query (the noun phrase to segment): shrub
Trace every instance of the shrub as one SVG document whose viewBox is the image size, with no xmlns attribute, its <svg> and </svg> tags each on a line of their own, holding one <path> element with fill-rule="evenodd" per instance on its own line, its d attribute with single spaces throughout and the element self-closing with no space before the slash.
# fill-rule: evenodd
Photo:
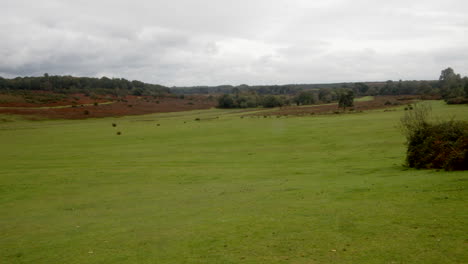
<svg viewBox="0 0 468 264">
<path fill-rule="evenodd" d="M 430 106 L 422 104 L 416 104 L 412 110 L 407 111 L 401 121 L 402 130 L 407 140 L 407 153 L 406 162 L 409 167 L 418 168 L 442 168 L 446 170 L 468 170 L 468 122 L 458 121 L 447 121 L 436 124 L 432 124 L 427 121 L 430 114 Z"/>
<path fill-rule="evenodd" d="M 449 104 L 468 104 L 468 98 L 458 97 L 456 98 L 451 98 L 446 100 L 446 103 Z"/>
<path fill-rule="evenodd" d="M 120 135 L 121 135 L 121 132 L 119 131 L 115 134 Z"/>
<path fill-rule="evenodd" d="M 468 170 L 468 123 L 459 121 L 449 121 L 438 124 L 426 126 L 425 128 L 419 130 L 414 136 L 408 144 L 407 159 L 408 166 L 418 168 L 442 168 L 446 170 Z"/>
<path fill-rule="evenodd" d="M 233 98 L 229 95 L 227 94 L 225 94 L 220 97 L 219 96 L 218 103 L 218 107 L 221 108 L 233 108 L 235 107 Z"/>
<path fill-rule="evenodd" d="M 112 126 L 115 127 L 118 125 L 116 123 L 112 123 Z"/>
<path fill-rule="evenodd" d="M 277 97 L 272 95 L 268 95 L 264 97 L 262 101 L 262 106 L 266 108 L 278 107 L 283 105 L 283 103 L 280 98 Z"/>
<path fill-rule="evenodd" d="M 348 89 L 341 91 L 339 95 L 339 100 L 338 105 L 341 109 L 341 106 L 344 110 L 346 107 L 350 107 L 354 106 L 354 92 L 351 90 Z"/>
<path fill-rule="evenodd" d="M 293 100 L 297 105 L 307 105 L 314 104 L 315 102 L 314 94 L 311 92 L 305 91 L 303 91 L 299 93 Z"/>
<path fill-rule="evenodd" d="M 407 140 L 407 142 L 411 141 L 411 140 L 418 131 L 424 128 L 429 125 L 428 120 L 432 110 L 429 104 L 416 104 L 414 110 L 406 112 L 404 116 L 400 120 L 400 128 L 405 136 Z M 406 106 L 405 110 L 410 110 Z"/>
<path fill-rule="evenodd" d="M 84 115 L 89 115 L 91 113 L 87 110 L 84 110 L 83 114 L 84 112 Z"/>
</svg>

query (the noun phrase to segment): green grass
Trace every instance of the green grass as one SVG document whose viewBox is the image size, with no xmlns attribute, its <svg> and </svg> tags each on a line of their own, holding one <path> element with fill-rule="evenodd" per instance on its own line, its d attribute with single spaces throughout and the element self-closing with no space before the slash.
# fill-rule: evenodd
<svg viewBox="0 0 468 264">
<path fill-rule="evenodd" d="M 370 101 L 374 100 L 374 97 L 372 96 L 365 96 L 363 97 L 357 98 L 353 101 L 362 102 L 366 101 Z"/>
<path fill-rule="evenodd" d="M 374 111 L 356 114 L 279 118 L 240 118 L 241 113 L 225 110 L 215 110 L 74 121 L 30 121 L 8 118 L 11 122 L 0 122 L 0 263 L 468 263 L 468 223 L 467 198 L 468 173 L 407 169 L 403 167 L 405 151 L 404 138 L 395 127 L 404 110 L 392 112 Z M 468 108 L 464 106 L 448 106 L 440 102 L 433 102 L 434 115 L 468 120 Z"/>
</svg>

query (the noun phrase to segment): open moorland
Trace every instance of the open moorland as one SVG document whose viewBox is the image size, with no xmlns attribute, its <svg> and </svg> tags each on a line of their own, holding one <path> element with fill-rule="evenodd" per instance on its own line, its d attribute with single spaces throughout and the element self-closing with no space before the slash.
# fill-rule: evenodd
<svg viewBox="0 0 468 264">
<path fill-rule="evenodd" d="M 258 118 L 248 110 L 213 109 L 119 117 L 93 118 L 81 120 L 50 120 L 32 121 L 18 115 L 0 114 L 0 263 L 377 263 L 468 263 L 468 222 L 467 199 L 468 175 L 467 171 L 418 170 L 405 168 L 405 139 L 397 127 L 406 103 L 346 114 L 296 116 L 304 107 L 293 108 L 293 115 L 284 116 L 279 108 L 260 112 L 266 117 Z M 468 108 L 464 105 L 447 105 L 441 101 L 431 101 L 434 119 L 449 119 L 468 120 Z M 103 100 L 96 109 L 127 103 L 121 102 L 105 105 Z"/>
<path fill-rule="evenodd" d="M 97 117 L 108 117 L 157 113 L 185 111 L 200 109 L 208 109 L 216 105 L 216 100 L 208 96 L 198 96 L 194 95 L 186 96 L 138 96 L 130 95 L 118 97 L 109 95 L 93 96 L 88 96 L 84 94 L 63 94 L 39 91 L 33 91 L 25 95 L 21 94 L 17 95 L 0 94 L 0 114 L 8 114 L 25 115 L 32 119 L 45 118 L 50 119 L 81 119 Z"/>
<path fill-rule="evenodd" d="M 398 106 L 411 104 L 420 100 L 422 96 L 408 95 L 402 95 L 398 96 L 367 96 L 358 98 L 352 107 L 348 107 L 348 109 L 342 109 L 338 108 L 338 103 L 319 104 L 315 105 L 293 106 L 285 106 L 274 110 L 260 111 L 255 113 L 251 113 L 252 116 L 289 116 L 287 115 L 296 116 L 322 114 L 335 114 L 359 112 L 376 109 L 385 109 L 388 111 L 394 111 L 391 106 Z"/>
<path fill-rule="evenodd" d="M 25 96 L 14 96 L 0 93 L 0 114 L 8 114 L 23 115 L 30 119 L 82 119 L 98 117 L 109 117 L 174 112 L 207 109 L 217 106 L 216 98 L 208 95 L 168 96 L 136 96 L 128 95 L 124 97 L 106 96 L 92 97 L 81 94 L 66 95 L 37 91 L 32 93 L 35 100 L 33 102 L 25 100 Z M 263 108 L 241 110 L 255 116 L 296 116 L 320 114 L 331 114 L 342 112 L 337 108 L 338 102 L 299 106 L 285 106 L 274 109 L 261 109 Z M 428 96 L 410 95 L 401 95 L 395 96 L 388 95 L 384 96 L 365 96 L 357 99 L 353 107 L 347 109 L 349 112 L 388 108 L 412 103 L 423 98 L 428 99 Z"/>
</svg>

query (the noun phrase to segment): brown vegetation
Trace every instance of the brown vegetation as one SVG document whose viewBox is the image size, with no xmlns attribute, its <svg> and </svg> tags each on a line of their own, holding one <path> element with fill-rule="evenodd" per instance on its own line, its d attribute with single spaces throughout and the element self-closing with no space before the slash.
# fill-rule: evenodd
<svg viewBox="0 0 468 264">
<path fill-rule="evenodd" d="M 272 116 L 283 116 L 288 115 L 299 116 L 303 115 L 326 114 L 334 114 L 343 112 L 338 107 L 338 103 L 330 103 L 332 104 L 327 104 L 304 106 L 290 106 L 282 107 L 276 110 L 270 111 L 263 111 L 259 113 L 255 113 L 251 115 Z M 367 110 L 388 108 L 394 106 L 403 105 L 411 103 L 421 98 L 418 96 L 376 96 L 374 100 L 361 102 L 355 101 L 353 107 L 348 108 L 347 112 L 358 112 Z"/>
<path fill-rule="evenodd" d="M 0 100 L 0 113 L 4 113 L 35 116 L 57 119 L 78 119 L 98 117 L 122 116 L 129 115 L 136 115 L 163 112 L 172 112 L 202 109 L 207 109 L 215 106 L 216 102 L 207 98 L 206 96 L 192 96 L 183 98 L 175 97 L 130 96 L 118 98 L 109 96 L 97 97 L 92 98 L 81 94 L 72 94 L 60 101 L 34 104 L 26 102 L 17 98 L 14 100 L 9 96 L 10 101 L 5 102 Z"/>
</svg>

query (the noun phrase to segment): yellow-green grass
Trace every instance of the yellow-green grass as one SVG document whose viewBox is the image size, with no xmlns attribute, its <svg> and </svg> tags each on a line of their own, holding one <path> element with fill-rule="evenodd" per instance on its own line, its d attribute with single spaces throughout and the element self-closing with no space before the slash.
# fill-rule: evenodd
<svg viewBox="0 0 468 264">
<path fill-rule="evenodd" d="M 355 101 L 362 102 L 366 101 L 370 101 L 374 100 L 374 97 L 372 96 L 363 96 L 365 97 L 356 98 Z"/>
<path fill-rule="evenodd" d="M 211 110 L 114 118 L 80 120 L 36 121 L 8 118 L 12 122 L 0 122 L 0 263 L 358 263 L 468 263 L 468 225 L 467 198 L 468 173 L 408 169 L 403 166 L 405 154 L 404 138 L 397 129 L 398 119 L 405 112 L 400 107 L 398 111 L 384 112 L 380 110 L 354 114 L 277 118 L 240 117 L 242 113 L 226 110 Z M 464 106 L 449 106 L 433 101 L 434 114 L 444 118 L 468 119 L 468 108 Z"/>
</svg>

